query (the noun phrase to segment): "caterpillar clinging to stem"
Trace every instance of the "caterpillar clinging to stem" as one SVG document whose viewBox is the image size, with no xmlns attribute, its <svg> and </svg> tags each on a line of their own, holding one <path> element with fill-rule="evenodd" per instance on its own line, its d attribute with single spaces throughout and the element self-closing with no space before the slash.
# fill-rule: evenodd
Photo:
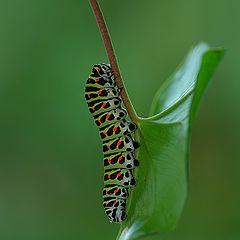
<svg viewBox="0 0 240 240">
<path fill-rule="evenodd" d="M 89 109 L 93 116 L 96 124 L 99 130 L 103 145 L 104 179 L 103 200 L 103 204 L 105 211 L 111 222 L 121 223 L 127 216 L 126 214 L 127 198 L 129 194 L 129 189 L 135 186 L 136 182 L 133 175 L 133 169 L 139 165 L 139 161 L 135 159 L 134 154 L 135 149 L 138 147 L 138 143 L 134 141 L 132 134 L 136 129 L 136 125 L 127 119 L 127 111 L 122 106 L 122 101 L 119 93 L 120 89 L 116 86 L 115 77 L 109 64 L 95 64 L 89 77 L 86 84 L 85 95 Z"/>
</svg>

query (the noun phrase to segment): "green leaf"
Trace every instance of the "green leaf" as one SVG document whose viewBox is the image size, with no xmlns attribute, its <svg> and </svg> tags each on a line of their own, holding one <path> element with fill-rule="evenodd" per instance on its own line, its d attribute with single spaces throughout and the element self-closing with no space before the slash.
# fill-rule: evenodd
<svg viewBox="0 0 240 240">
<path fill-rule="evenodd" d="M 223 49 L 217 48 L 210 48 L 208 45 L 201 43 L 191 50 L 183 63 L 177 70 L 161 87 L 154 98 L 151 109 L 151 113 L 152 117 L 146 118 L 139 118 L 138 129 L 140 147 L 137 155 L 141 165 L 136 169 L 135 173 L 137 181 L 137 186 L 132 191 L 128 206 L 128 218 L 121 226 L 118 238 L 120 240 L 131 240 L 155 233 L 162 233 L 174 229 L 183 209 L 187 195 L 188 189 L 188 155 L 190 132 L 194 117 L 201 98 L 208 83 L 216 67 L 224 53 Z"/>
</svg>

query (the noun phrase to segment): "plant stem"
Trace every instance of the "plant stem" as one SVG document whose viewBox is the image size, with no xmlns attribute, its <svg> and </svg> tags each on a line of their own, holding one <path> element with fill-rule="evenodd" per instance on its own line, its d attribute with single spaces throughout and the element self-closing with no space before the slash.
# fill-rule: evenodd
<svg viewBox="0 0 240 240">
<path fill-rule="evenodd" d="M 108 57 L 111 67 L 115 77 L 115 81 L 117 86 L 120 90 L 120 94 L 127 111 L 132 122 L 136 123 L 138 119 L 138 117 L 132 104 L 129 97 L 124 84 L 119 68 L 116 56 L 110 36 L 107 27 L 101 10 L 97 0 L 89 0 L 91 6 L 97 22 L 99 29 L 101 33 L 102 37 Z"/>
</svg>

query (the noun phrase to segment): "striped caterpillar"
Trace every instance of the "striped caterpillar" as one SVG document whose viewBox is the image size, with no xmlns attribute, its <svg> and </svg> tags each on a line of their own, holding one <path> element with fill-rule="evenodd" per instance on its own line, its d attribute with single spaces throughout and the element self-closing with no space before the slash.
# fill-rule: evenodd
<svg viewBox="0 0 240 240">
<path fill-rule="evenodd" d="M 102 146 L 103 151 L 104 173 L 103 206 L 107 215 L 111 222 L 120 223 L 127 218 L 126 211 L 126 203 L 129 193 L 129 189 L 135 186 L 136 183 L 133 174 L 133 169 L 139 165 L 139 161 L 134 158 L 134 150 L 138 147 L 138 143 L 133 140 L 132 134 L 136 129 L 136 125 L 128 120 L 127 119 L 127 112 L 122 106 L 122 101 L 120 96 L 120 92 L 115 83 L 115 78 L 113 73 L 109 64 L 95 64 L 89 77 L 86 84 L 85 95 L 89 110 L 91 113 L 99 130 L 103 145 Z"/>
</svg>

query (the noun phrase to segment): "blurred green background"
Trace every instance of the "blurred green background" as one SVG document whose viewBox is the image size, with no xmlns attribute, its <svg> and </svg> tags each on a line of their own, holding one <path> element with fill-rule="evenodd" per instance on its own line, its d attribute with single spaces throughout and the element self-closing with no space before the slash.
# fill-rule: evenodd
<svg viewBox="0 0 240 240">
<path fill-rule="evenodd" d="M 0 240 L 60 240 L 95 239 L 112 240 L 116 237 L 119 226 L 115 224 L 110 224 L 102 209 L 102 199 L 101 195 L 103 170 L 101 156 L 101 146 L 97 131 L 84 99 L 84 85 L 93 64 L 107 61 L 105 51 L 93 16 L 87 0 L 0 0 L 0 171 Z M 101 0 L 101 4 L 113 39 L 124 79 L 135 108 L 140 116 L 147 116 L 153 96 L 160 85 L 173 71 L 193 45 L 203 40 L 214 46 L 225 46 L 227 52 L 214 77 L 203 100 L 193 131 L 190 165 L 190 195 L 181 219 L 175 232 L 161 237 L 154 236 L 148 239 L 177 240 L 226 240 L 240 239 L 240 146 L 239 133 L 240 113 L 239 109 L 240 89 L 239 55 L 240 51 L 240 19 L 239 15 L 240 1 L 234 0 L 184 0 L 158 1 Z"/>
</svg>

